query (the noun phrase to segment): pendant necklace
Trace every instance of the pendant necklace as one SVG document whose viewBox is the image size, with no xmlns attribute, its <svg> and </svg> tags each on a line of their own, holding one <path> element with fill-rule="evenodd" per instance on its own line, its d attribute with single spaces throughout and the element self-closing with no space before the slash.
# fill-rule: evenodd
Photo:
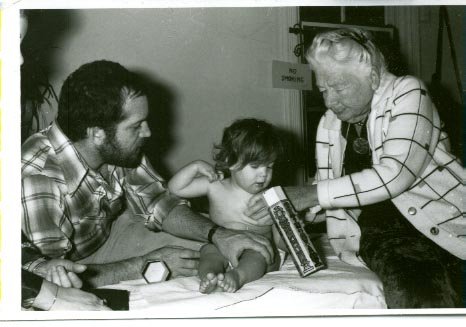
<svg viewBox="0 0 466 327">
<path fill-rule="evenodd" d="M 362 121 L 354 124 L 355 126 L 356 124 L 355 129 L 358 135 L 358 137 L 353 140 L 352 145 L 354 151 L 359 154 L 368 154 L 369 152 L 369 143 L 367 139 L 361 136 L 367 120 L 367 118 Z M 358 127 L 360 128 L 359 132 L 357 128 Z"/>
</svg>

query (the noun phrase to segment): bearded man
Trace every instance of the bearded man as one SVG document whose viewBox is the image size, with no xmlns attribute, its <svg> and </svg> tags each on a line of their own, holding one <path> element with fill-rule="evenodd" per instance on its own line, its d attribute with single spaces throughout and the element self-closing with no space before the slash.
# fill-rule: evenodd
<svg viewBox="0 0 466 327">
<path fill-rule="evenodd" d="M 171 277 L 197 275 L 199 248 L 208 241 L 216 245 L 222 253 L 233 265 L 237 264 L 237 259 L 246 248 L 261 252 L 269 263 L 273 260 L 273 253 L 269 241 L 258 235 L 219 228 L 206 218 L 190 209 L 186 201 L 170 194 L 166 188 L 164 179 L 153 170 L 143 152 L 143 143 L 152 135 L 147 121 L 149 109 L 145 88 L 138 77 L 117 63 L 101 60 L 83 65 L 70 75 L 64 83 L 60 95 L 57 121 L 53 122 L 49 128 L 33 135 L 22 145 L 22 230 L 28 241 L 27 245 L 37 248 L 37 257 L 24 264 L 23 268 L 40 275 L 60 285 L 72 285 L 74 275 L 61 264 L 65 259 L 88 265 L 83 277 L 90 286 L 108 285 L 124 280 L 141 278 L 141 271 L 147 261 L 162 260 L 169 268 Z"/>
</svg>

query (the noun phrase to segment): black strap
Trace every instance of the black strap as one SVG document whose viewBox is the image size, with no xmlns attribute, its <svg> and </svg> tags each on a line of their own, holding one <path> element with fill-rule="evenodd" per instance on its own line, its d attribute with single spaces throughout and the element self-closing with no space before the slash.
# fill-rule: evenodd
<svg viewBox="0 0 466 327">
<path fill-rule="evenodd" d="M 213 239 L 212 241 L 213 236 L 216 231 L 220 226 L 216 225 L 214 225 L 209 231 L 208 236 L 207 238 L 209 243 L 213 243 Z"/>
</svg>

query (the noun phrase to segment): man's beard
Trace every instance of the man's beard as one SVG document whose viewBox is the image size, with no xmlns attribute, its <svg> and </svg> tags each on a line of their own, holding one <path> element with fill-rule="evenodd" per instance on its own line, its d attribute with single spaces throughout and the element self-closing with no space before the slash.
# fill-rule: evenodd
<svg viewBox="0 0 466 327">
<path fill-rule="evenodd" d="M 142 151 L 142 144 L 131 151 L 123 149 L 116 139 L 115 135 L 110 134 L 109 136 L 107 133 L 107 141 L 99 148 L 101 157 L 105 163 L 121 167 L 130 168 L 136 168 L 141 162 L 143 152 Z"/>
</svg>

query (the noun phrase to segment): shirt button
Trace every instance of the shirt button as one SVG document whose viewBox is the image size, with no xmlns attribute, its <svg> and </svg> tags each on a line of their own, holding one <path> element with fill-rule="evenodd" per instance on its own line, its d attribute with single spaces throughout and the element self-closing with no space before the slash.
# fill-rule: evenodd
<svg viewBox="0 0 466 327">
<path fill-rule="evenodd" d="M 433 235 L 438 235 L 439 233 L 439 229 L 437 227 L 433 227 L 430 229 L 430 233 Z"/>
<path fill-rule="evenodd" d="M 414 207 L 410 207 L 408 210 L 408 212 L 410 215 L 414 215 L 418 212 L 417 211 Z"/>
</svg>

